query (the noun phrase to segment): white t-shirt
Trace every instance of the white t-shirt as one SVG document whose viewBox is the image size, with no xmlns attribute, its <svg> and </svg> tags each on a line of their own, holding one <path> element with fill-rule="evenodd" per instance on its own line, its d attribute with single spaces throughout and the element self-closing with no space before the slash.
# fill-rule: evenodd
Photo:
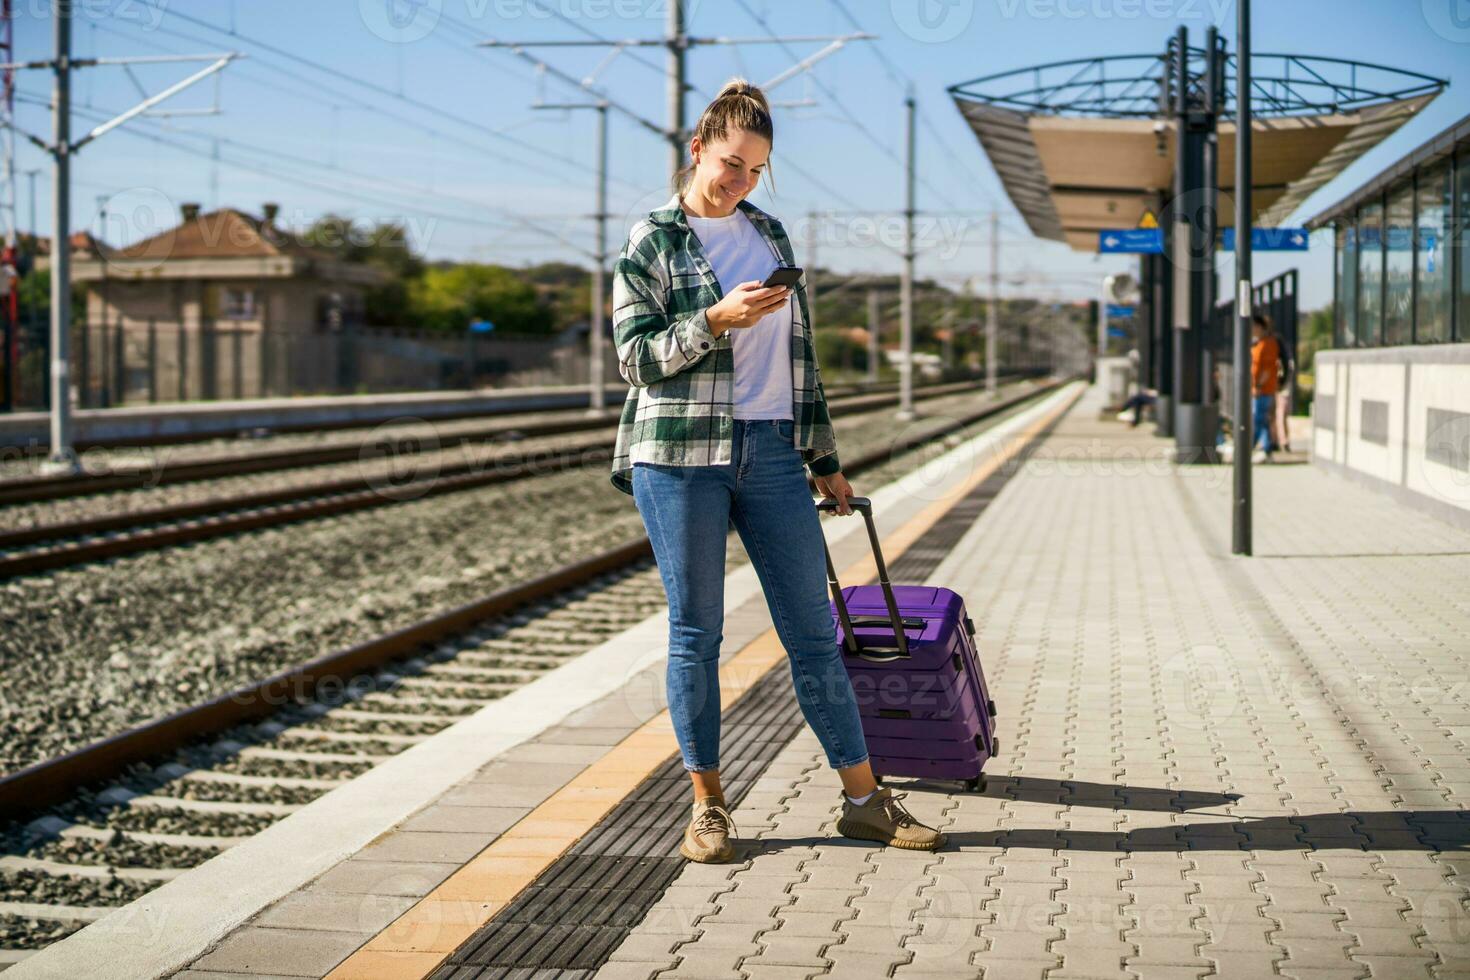
<svg viewBox="0 0 1470 980">
<path fill-rule="evenodd" d="M 793 293 L 784 305 L 749 327 L 729 329 L 734 362 L 734 417 L 738 419 L 793 419 L 792 368 Z M 763 281 L 780 264 L 762 236 L 738 207 L 734 213 L 726 217 L 706 218 L 685 214 L 724 292 L 728 293 L 740 283 L 753 280 Z"/>
</svg>

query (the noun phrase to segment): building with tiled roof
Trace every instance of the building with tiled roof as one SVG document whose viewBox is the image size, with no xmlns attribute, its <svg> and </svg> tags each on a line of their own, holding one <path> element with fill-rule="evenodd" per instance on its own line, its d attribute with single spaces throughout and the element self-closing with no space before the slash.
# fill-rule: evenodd
<svg viewBox="0 0 1470 980">
<path fill-rule="evenodd" d="M 278 378 L 288 391 L 301 368 L 300 353 L 310 344 L 299 339 L 332 334 L 364 322 L 366 291 L 389 280 L 390 274 L 373 265 L 345 260 L 325 249 L 306 244 L 276 224 L 277 205 L 266 203 L 260 218 L 230 207 L 201 214 L 197 204 L 185 203 L 178 225 L 126 246 L 110 248 L 83 231 L 73 236 L 72 279 L 85 289 L 86 332 L 102 347 L 151 345 L 162 367 L 171 357 L 182 365 L 177 377 L 162 380 L 163 390 L 178 398 L 220 398 L 232 389 L 269 391 Z M 224 344 L 229 346 L 229 358 L 214 356 Z"/>
</svg>

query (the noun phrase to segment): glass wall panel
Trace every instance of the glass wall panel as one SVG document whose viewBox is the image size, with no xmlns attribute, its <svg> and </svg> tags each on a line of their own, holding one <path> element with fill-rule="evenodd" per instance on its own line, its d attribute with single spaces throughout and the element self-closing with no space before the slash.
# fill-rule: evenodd
<svg viewBox="0 0 1470 980">
<path fill-rule="evenodd" d="M 1451 171 L 1448 160 L 1420 172 L 1418 179 L 1418 204 L 1416 254 L 1416 307 L 1415 340 L 1418 344 L 1449 341 L 1452 274 L 1447 264 L 1447 257 L 1453 253 L 1446 241 L 1450 228 L 1452 198 Z"/>
<path fill-rule="evenodd" d="M 1412 342 L 1413 305 L 1414 242 L 1413 233 L 1414 186 L 1411 181 L 1390 191 L 1386 218 L 1385 241 L 1386 245 L 1384 331 L 1383 343 L 1387 345 L 1400 345 Z"/>
<path fill-rule="evenodd" d="M 1383 209 L 1380 203 L 1362 206 L 1358 218 L 1358 252 L 1359 262 L 1358 317 L 1357 332 L 1360 345 L 1373 346 L 1382 343 L 1381 327 L 1383 306 L 1383 275 L 1382 229 Z"/>
<path fill-rule="evenodd" d="M 1345 347 L 1352 347 L 1358 344 L 1356 326 L 1357 320 L 1356 291 L 1358 275 L 1358 259 L 1356 242 L 1357 230 L 1351 219 L 1344 219 L 1339 222 L 1337 233 L 1338 244 L 1336 257 L 1337 267 L 1337 291 L 1336 304 L 1340 333 L 1340 343 Z"/>
</svg>

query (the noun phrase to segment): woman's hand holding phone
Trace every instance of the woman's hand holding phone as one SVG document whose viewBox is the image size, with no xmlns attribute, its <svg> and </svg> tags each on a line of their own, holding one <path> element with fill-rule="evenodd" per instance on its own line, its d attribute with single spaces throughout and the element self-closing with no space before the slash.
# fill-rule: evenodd
<svg viewBox="0 0 1470 980">
<path fill-rule="evenodd" d="M 741 283 L 724 295 L 722 299 L 707 310 L 706 317 L 710 331 L 717 337 L 730 329 L 751 327 L 767 315 L 779 309 L 789 299 L 791 288 L 784 286 L 765 287 L 761 281 L 754 280 Z"/>
</svg>

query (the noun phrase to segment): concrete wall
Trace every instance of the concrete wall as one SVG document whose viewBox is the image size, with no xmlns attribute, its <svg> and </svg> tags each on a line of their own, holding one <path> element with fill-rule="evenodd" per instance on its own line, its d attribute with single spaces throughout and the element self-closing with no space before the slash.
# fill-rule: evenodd
<svg viewBox="0 0 1470 980">
<path fill-rule="evenodd" d="M 1316 354 L 1312 446 L 1313 463 L 1384 490 L 1401 500 L 1457 524 L 1470 527 L 1470 344 L 1323 351 Z"/>
</svg>

